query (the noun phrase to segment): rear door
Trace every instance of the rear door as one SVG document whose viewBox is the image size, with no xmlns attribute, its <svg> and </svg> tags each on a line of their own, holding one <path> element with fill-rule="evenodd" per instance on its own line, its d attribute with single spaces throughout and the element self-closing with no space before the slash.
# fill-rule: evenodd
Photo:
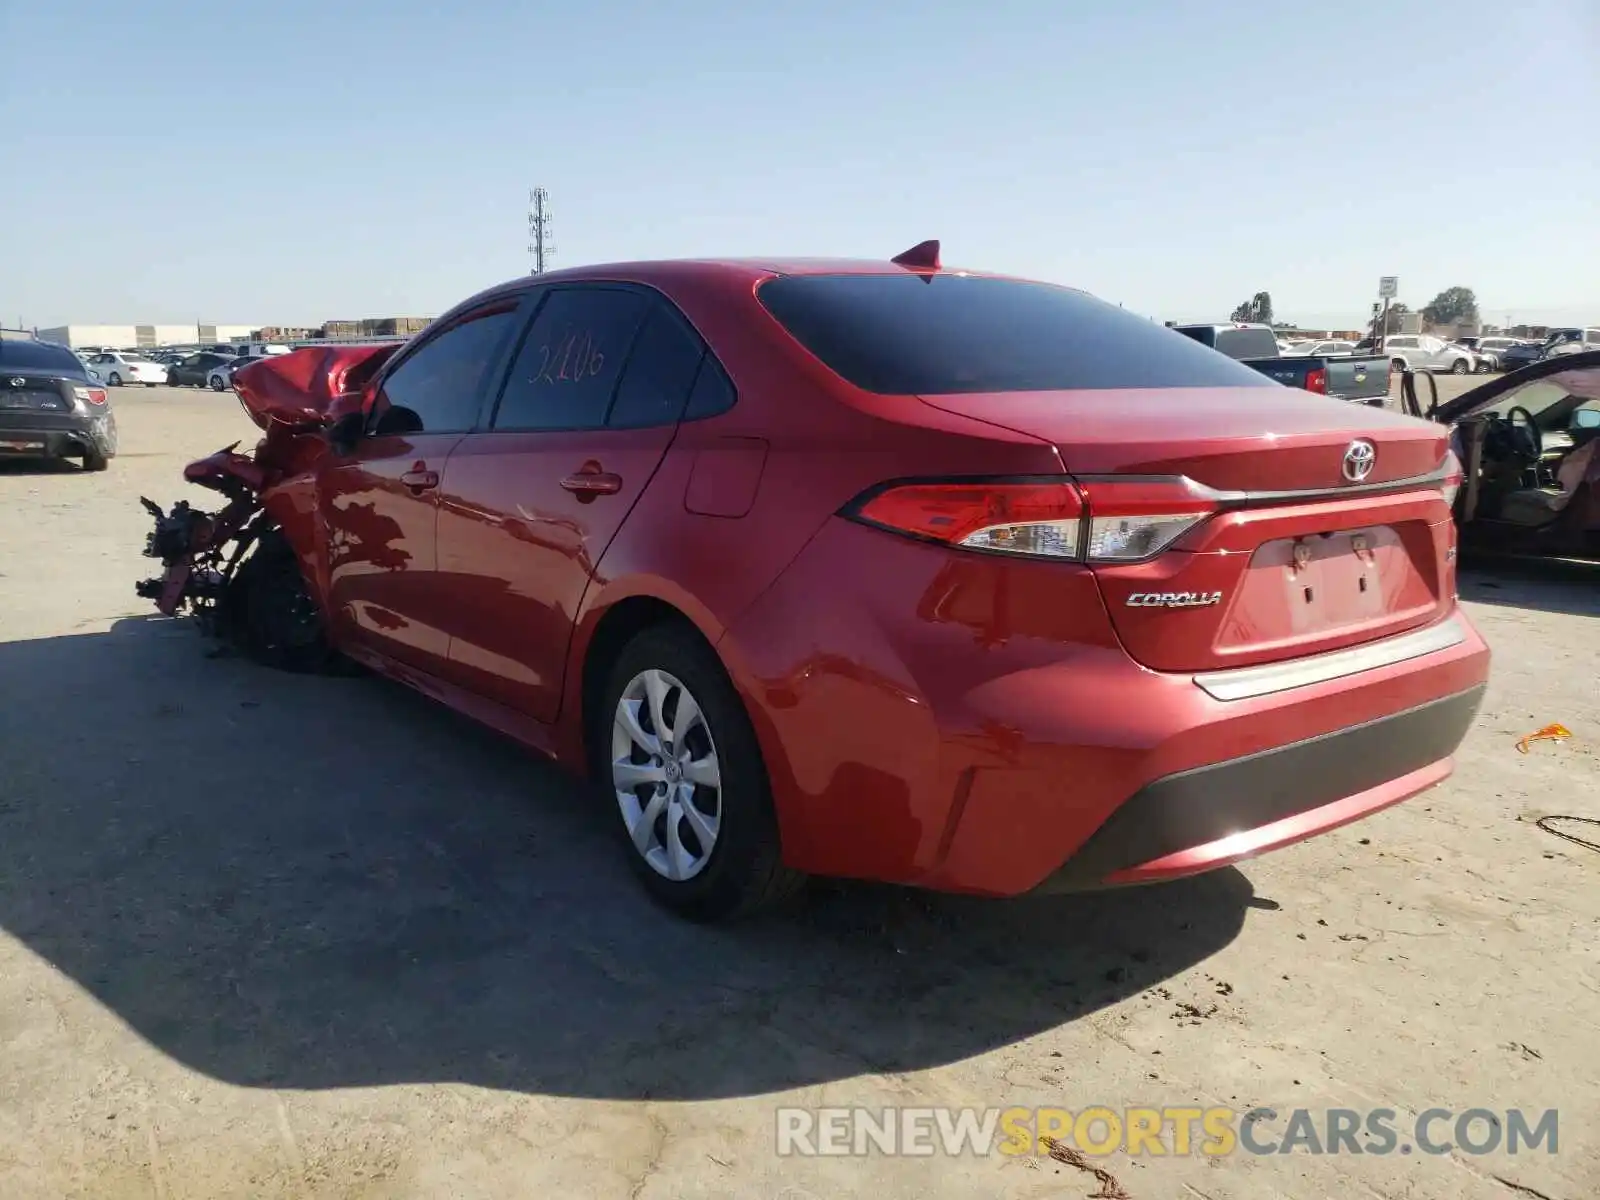
<svg viewBox="0 0 1600 1200">
<path fill-rule="evenodd" d="M 668 302 L 650 290 L 620 284 L 549 287 L 512 360 L 488 429 L 465 437 L 449 458 L 443 483 L 439 529 L 439 566 L 455 619 L 449 665 L 451 681 L 545 722 L 559 714 L 567 654 L 577 614 L 596 565 L 656 470 L 673 438 L 706 350 L 698 335 Z"/>
</svg>

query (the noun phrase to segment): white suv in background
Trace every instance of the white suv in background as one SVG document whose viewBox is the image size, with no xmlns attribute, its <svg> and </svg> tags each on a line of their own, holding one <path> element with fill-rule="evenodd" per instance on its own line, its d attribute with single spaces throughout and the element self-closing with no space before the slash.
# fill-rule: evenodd
<svg viewBox="0 0 1600 1200">
<path fill-rule="evenodd" d="M 1430 335 L 1389 335 L 1384 342 L 1384 348 L 1392 362 L 1408 369 L 1464 375 L 1475 373 L 1477 368 L 1476 356 L 1465 348 Z"/>
<path fill-rule="evenodd" d="M 125 384 L 140 383 L 146 386 L 155 386 L 166 382 L 168 368 L 158 363 L 132 354 L 121 352 L 102 352 L 88 357 L 86 366 L 93 375 L 110 386 L 121 386 Z"/>
</svg>

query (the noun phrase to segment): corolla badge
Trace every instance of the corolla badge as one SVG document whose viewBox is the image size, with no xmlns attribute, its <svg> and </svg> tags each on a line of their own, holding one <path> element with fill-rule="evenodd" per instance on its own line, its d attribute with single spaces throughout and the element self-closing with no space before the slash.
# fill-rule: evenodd
<svg viewBox="0 0 1600 1200">
<path fill-rule="evenodd" d="M 1345 479 L 1351 482 L 1358 483 L 1367 479 L 1375 466 L 1376 450 L 1372 442 L 1362 439 L 1358 439 L 1349 445 L 1343 457 L 1342 472 Z"/>
<path fill-rule="evenodd" d="M 1130 594 L 1125 602 L 1127 607 L 1193 608 L 1213 606 L 1221 602 L 1223 593 L 1219 591 L 1211 592 L 1184 591 L 1186 592 L 1146 592 Z"/>
</svg>

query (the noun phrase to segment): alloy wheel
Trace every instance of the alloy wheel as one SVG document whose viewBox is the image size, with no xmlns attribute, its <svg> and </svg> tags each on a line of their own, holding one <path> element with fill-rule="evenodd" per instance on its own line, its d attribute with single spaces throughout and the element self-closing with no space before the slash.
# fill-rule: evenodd
<svg viewBox="0 0 1600 1200">
<path fill-rule="evenodd" d="M 721 773 L 715 741 L 701 707 L 681 680 L 663 670 L 649 669 L 637 674 L 622 691 L 613 717 L 611 767 L 614 792 L 627 833 L 636 851 L 657 874 L 674 882 L 693 878 L 706 868 L 718 839 L 722 824 Z"/>
</svg>

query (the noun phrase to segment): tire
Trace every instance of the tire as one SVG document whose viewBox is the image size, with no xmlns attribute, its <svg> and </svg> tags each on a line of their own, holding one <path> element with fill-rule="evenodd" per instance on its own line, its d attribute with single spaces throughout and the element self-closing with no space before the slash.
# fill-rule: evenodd
<svg viewBox="0 0 1600 1200">
<path fill-rule="evenodd" d="M 743 916 L 772 905 L 800 890 L 805 876 L 782 866 L 778 828 L 767 772 L 750 718 L 715 652 L 686 624 L 661 624 L 643 630 L 623 647 L 609 674 L 601 703 L 592 710 L 587 732 L 592 776 L 605 794 L 623 852 L 648 893 L 663 906 L 691 920 L 709 922 Z M 699 711 L 674 750 L 687 756 L 687 771 L 673 754 L 657 769 L 641 741 L 655 737 L 651 683 L 658 683 L 663 725 L 682 712 L 685 693 Z M 631 791 L 620 790 L 614 768 L 619 762 L 636 766 L 637 781 Z M 634 735 L 618 717 L 625 705 L 637 712 Z M 642 824 L 651 807 L 665 804 L 648 825 Z M 696 766 L 717 784 L 689 775 Z M 713 831 L 709 849 L 702 834 Z M 673 855 L 672 832 L 680 854 Z"/>
<path fill-rule="evenodd" d="M 166 385 L 170 387 L 174 387 L 181 386 L 176 372 L 169 372 L 166 381 Z"/>
<path fill-rule="evenodd" d="M 110 387 L 119 387 L 123 386 L 123 381 L 119 373 L 114 372 L 109 375 L 107 382 Z"/>
<path fill-rule="evenodd" d="M 211 389 L 215 392 L 221 392 L 225 390 L 224 385 L 220 376 L 214 374 L 209 377 L 208 382 Z"/>
<path fill-rule="evenodd" d="M 1463 358 L 1458 358 L 1452 363 L 1451 370 L 1451 374 L 1461 376 L 1469 374 L 1471 369 L 1468 361 Z"/>
<path fill-rule="evenodd" d="M 253 660 L 272 668 L 297 673 L 323 673 L 336 671 L 340 658 L 327 639 L 321 613 L 307 586 L 297 558 L 279 530 L 273 529 L 265 533 L 231 579 L 219 617 L 219 634 L 236 642 Z"/>
<path fill-rule="evenodd" d="M 82 469 L 87 472 L 102 472 L 108 469 L 109 463 L 109 457 L 96 447 L 90 446 L 85 446 L 82 455 Z"/>
<path fill-rule="evenodd" d="M 1400 359 L 1393 359 L 1391 362 L 1391 373 L 1399 373 L 1404 372 L 1407 368 L 1406 360 Z"/>
<path fill-rule="evenodd" d="M 157 386 L 157 384 L 149 382 L 146 382 L 144 386 L 148 388 L 153 388 Z"/>
</svg>

